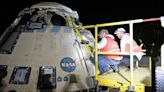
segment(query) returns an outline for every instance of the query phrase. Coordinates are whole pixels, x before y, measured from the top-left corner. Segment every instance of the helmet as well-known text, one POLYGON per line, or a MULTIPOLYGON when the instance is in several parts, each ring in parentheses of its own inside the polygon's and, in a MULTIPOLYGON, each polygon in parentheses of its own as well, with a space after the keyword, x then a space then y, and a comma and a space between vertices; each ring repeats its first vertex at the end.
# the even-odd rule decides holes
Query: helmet
POLYGON ((101 29, 98 35, 100 36, 102 33, 110 34, 109 33, 107 29, 101 29))
POLYGON ((121 27, 122 28, 117 28, 117 30, 113 33, 116 34, 118 33, 116 32, 121 32, 125 33, 127 31, 125 29, 121 27))

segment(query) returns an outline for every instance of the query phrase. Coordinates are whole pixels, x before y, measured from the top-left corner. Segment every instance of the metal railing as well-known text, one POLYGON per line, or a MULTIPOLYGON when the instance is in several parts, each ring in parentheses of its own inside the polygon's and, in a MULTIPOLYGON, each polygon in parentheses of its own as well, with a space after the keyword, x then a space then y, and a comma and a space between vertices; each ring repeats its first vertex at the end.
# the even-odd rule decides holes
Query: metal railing
MULTIPOLYGON (((148 22, 153 21, 160 21, 161 18, 151 18, 147 19, 139 19, 133 20, 123 21, 117 22, 107 23, 92 25, 82 26, 80 27, 85 29, 88 28, 94 28, 95 32, 94 36, 95 34, 95 65, 96 71, 95 80, 98 80, 98 55, 101 54, 106 54, 121 55, 130 55, 130 86, 134 86, 134 78, 133 63, 133 55, 137 52, 133 52, 133 47, 132 49, 133 45, 133 24, 136 23, 148 22), (99 52, 98 49, 98 28, 101 27, 114 26, 119 25, 123 25, 125 24, 129 24, 130 34, 130 50, 129 54, 128 52, 99 52)), ((151 69, 151 57, 149 59, 149 64, 150 62, 149 66, 150 71, 151 69)), ((146 54, 144 53, 140 53, 144 55, 146 54)))

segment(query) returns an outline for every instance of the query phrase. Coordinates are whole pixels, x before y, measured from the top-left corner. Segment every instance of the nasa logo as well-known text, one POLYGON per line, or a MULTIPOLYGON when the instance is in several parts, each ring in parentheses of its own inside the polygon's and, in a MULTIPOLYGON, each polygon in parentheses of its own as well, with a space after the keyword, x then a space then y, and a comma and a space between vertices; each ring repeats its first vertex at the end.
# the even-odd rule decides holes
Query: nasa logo
POLYGON ((60 68, 61 67, 63 71, 68 72, 69 72, 69 73, 74 71, 76 67, 75 59, 74 61, 73 59, 69 57, 66 57, 62 59, 60 64, 60 68))

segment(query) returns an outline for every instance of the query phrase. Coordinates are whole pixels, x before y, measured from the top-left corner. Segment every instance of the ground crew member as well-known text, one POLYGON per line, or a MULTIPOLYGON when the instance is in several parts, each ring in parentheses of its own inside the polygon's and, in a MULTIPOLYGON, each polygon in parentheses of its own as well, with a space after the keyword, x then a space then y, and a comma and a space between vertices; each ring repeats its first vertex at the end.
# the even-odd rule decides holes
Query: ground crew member
MULTIPOLYGON (((99 43, 98 44, 98 49, 102 52, 120 52, 120 50, 118 44, 115 40, 115 37, 107 32, 109 31, 105 29, 102 29, 99 33, 99 38, 101 39, 99 43)), ((121 58, 122 60, 122 56, 120 55, 99 55, 98 59, 99 61, 99 67, 103 69, 107 67, 107 64, 109 64, 113 71, 117 72, 119 70, 118 66, 120 63, 121 58)))
MULTIPOLYGON (((121 52, 130 52, 130 36, 128 32, 127 34, 125 29, 121 27, 122 28, 119 28, 113 33, 117 35, 117 36, 120 40, 120 44, 121 52)), ((133 58, 134 64, 133 62, 134 68, 135 70, 136 68, 136 63, 134 62, 139 61, 140 61, 143 55, 141 53, 138 53, 134 54, 133 58)), ((134 39, 133 40, 133 51, 136 52, 142 52, 142 48, 138 45, 134 39)), ((124 54, 122 62, 126 64, 128 67, 129 69, 130 67, 130 57, 128 54, 127 56, 125 55, 124 54)))

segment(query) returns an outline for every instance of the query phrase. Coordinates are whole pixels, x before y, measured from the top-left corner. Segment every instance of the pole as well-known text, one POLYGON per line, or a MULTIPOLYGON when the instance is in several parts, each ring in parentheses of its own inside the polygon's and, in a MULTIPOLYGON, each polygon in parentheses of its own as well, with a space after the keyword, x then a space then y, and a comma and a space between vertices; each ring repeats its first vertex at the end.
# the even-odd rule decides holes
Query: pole
POLYGON ((131 21, 129 25, 130 29, 130 84, 133 88, 134 82, 134 78, 133 65, 133 53, 134 55, 133 50, 133 22, 131 21))
POLYGON ((96 74, 95 79, 98 80, 98 52, 97 47, 98 49, 97 45, 98 46, 97 44, 98 40, 98 29, 96 25, 95 28, 95 62, 96 68, 95 66, 96 72, 96 74))

